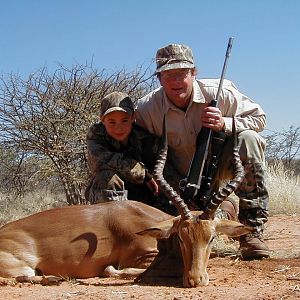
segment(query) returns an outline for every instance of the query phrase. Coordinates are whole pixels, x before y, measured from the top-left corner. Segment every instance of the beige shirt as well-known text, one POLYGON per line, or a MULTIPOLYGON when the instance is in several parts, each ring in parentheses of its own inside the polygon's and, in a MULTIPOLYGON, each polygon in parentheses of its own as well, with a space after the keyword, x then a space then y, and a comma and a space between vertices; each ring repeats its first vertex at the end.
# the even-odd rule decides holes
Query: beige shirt
MULTIPOLYGON (((219 83, 219 79, 203 79, 194 81, 192 99, 186 111, 181 110, 172 104, 165 94, 163 87, 156 89, 138 101, 136 112, 137 123, 151 132, 158 135, 162 135, 163 118, 166 114, 166 122, 169 150, 169 157, 176 168, 182 176, 187 176, 190 164, 194 154, 197 134, 201 130, 202 126, 201 117, 203 108, 207 106, 210 101, 216 97, 219 83)), ((239 92, 233 83, 228 80, 224 80, 218 106, 225 121, 225 131, 228 136, 232 131, 232 116, 235 116, 237 132, 249 129, 259 132, 265 128, 266 124, 266 119, 265 114, 261 107, 246 96, 239 92)))

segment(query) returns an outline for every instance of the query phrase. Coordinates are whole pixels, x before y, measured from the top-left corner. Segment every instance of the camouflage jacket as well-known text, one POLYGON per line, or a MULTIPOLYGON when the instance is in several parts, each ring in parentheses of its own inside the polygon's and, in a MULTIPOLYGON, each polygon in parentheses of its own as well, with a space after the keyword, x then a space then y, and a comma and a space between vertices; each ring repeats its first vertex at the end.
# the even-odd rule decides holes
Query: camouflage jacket
POLYGON ((160 138, 154 135, 149 133, 138 125, 134 124, 129 137, 128 145, 124 146, 117 141, 108 136, 104 125, 100 122, 92 125, 89 129, 87 135, 87 151, 88 163, 91 173, 95 174, 104 170, 110 170, 115 171, 118 176, 124 181, 128 181, 135 184, 139 184, 144 182, 151 178, 151 171, 153 171, 159 148, 160 142, 160 138))

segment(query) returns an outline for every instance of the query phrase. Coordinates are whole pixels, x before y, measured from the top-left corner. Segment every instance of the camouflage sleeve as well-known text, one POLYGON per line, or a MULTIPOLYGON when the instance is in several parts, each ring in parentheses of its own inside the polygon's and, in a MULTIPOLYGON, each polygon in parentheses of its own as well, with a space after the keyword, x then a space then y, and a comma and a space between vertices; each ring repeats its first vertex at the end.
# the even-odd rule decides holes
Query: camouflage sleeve
POLYGON ((87 135, 87 146, 88 162, 90 169, 92 173, 96 173, 105 170, 113 170, 119 175, 121 179, 128 181, 135 184, 139 184, 143 183, 146 177, 146 168, 143 163, 131 158, 126 157, 124 153, 118 152, 110 151, 108 146, 106 142, 102 138, 97 135, 90 129, 87 135))

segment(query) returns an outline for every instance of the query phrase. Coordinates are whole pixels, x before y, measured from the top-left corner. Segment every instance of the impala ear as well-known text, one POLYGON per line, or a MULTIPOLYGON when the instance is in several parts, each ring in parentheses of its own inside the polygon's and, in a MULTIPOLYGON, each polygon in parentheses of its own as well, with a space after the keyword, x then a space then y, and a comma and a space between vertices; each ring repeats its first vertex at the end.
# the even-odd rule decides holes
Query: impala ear
POLYGON ((144 230, 136 233, 137 234, 145 236, 150 236, 159 239, 165 239, 169 237, 173 233, 177 232, 178 224, 180 219, 180 215, 176 217, 172 218, 165 221, 160 222, 156 224, 151 227, 144 230))
POLYGON ((222 233, 228 236, 229 237, 237 237, 255 231, 255 228, 249 227, 242 224, 238 222, 229 220, 218 220, 215 228, 218 233, 222 233))

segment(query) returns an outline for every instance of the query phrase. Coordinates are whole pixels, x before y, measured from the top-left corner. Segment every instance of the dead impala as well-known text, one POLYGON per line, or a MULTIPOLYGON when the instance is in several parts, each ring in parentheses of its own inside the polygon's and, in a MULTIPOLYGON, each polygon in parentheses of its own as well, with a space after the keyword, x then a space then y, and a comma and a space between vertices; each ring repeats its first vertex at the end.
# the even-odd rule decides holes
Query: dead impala
POLYGON ((174 251, 181 252, 183 264, 183 287, 194 287, 208 284, 209 278, 206 270, 211 249, 211 243, 217 233, 221 232, 231 236, 238 236, 247 233, 251 230, 240 223, 227 220, 220 220, 215 217, 215 211, 224 199, 230 194, 243 178, 243 168, 236 148, 234 148, 235 172, 235 178, 213 198, 206 211, 190 211, 186 205, 175 191, 167 184, 162 176, 162 172, 166 157, 167 147, 165 147, 160 156, 155 172, 156 179, 159 183, 160 187, 173 202, 181 215, 174 217, 140 202, 130 201, 115 201, 90 206, 86 205, 72 206, 44 211, 10 223, 0 228, 0 277, 9 277, 47 275, 53 275, 70 278, 86 278, 100 276, 108 276, 139 275, 147 269, 157 256, 158 252, 158 239, 167 243, 170 236, 177 235, 180 247, 174 251))

